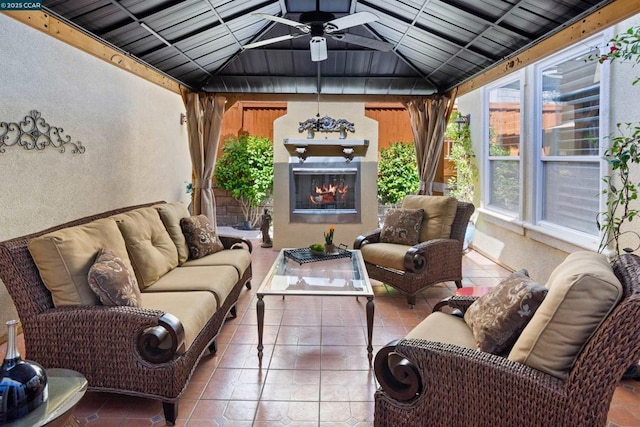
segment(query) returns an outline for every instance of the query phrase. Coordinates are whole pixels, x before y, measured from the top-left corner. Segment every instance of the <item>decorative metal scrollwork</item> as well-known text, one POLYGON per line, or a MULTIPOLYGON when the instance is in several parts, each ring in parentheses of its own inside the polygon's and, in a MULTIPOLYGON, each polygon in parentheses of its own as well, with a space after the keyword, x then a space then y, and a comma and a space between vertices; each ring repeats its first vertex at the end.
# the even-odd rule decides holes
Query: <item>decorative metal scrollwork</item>
POLYGON ((27 150, 43 150, 50 146, 59 150, 60 153, 64 153, 69 146, 72 154, 81 154, 85 152, 85 148, 80 141, 75 142, 71 142, 71 137, 63 135, 63 129, 49 125, 37 110, 31 110, 29 114, 19 123, 14 123, 0 122, 0 153, 6 153, 6 147, 16 146, 20 146, 27 150))
POLYGON ((312 140, 315 132, 340 132, 339 139, 346 139, 346 131, 355 132, 354 124, 345 119, 334 119, 328 116, 320 118, 319 115, 317 117, 308 119, 303 122, 299 122, 299 132, 307 131, 307 138, 312 140))

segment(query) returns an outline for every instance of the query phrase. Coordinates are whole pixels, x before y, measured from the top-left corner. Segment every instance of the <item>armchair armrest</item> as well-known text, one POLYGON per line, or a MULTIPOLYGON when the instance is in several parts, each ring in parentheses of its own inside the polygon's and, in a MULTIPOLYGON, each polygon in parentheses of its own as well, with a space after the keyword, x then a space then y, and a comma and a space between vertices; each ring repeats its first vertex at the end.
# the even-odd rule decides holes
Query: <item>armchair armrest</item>
POLYGON ((152 363, 163 363, 184 352, 184 330, 180 321, 173 315, 157 310, 120 306, 116 307, 100 306, 75 306, 50 309, 37 316, 32 326, 37 331, 28 331, 35 336, 33 341, 38 348, 34 349, 38 357, 54 358, 56 366, 63 366, 61 357, 76 359, 67 361, 75 366, 87 365, 91 367, 104 363, 111 364, 114 360, 133 359, 137 353, 143 360, 152 363), (82 357, 73 357, 73 352, 60 352, 59 343, 69 343, 69 346, 85 350, 97 356, 91 360, 86 360, 82 357))
POLYGON ((435 239, 420 243, 410 248, 406 253, 404 259, 404 267, 405 271, 413 273, 421 273, 427 268, 428 264, 432 264, 432 268, 440 264, 446 269, 449 270, 448 264, 453 262, 457 263, 461 263, 460 251, 462 250, 461 244, 458 240, 452 239, 435 239))
POLYGON ((372 231, 368 233, 358 236, 355 241, 353 245, 354 249, 359 249, 366 244, 371 243, 379 243, 380 239, 381 228, 372 231))
POLYGON ((447 306, 453 309, 458 310, 463 314, 465 313, 469 306, 479 298, 478 296, 473 296, 453 295, 453 296, 445 298, 437 303, 436 304, 433 309, 432 312, 440 311, 443 307, 447 306))
POLYGON ((244 238, 232 236, 226 236, 220 235, 218 236, 226 249, 233 249, 242 248, 244 244, 251 254, 253 248, 250 240, 244 238))
POLYGON ((468 409, 475 404, 481 405, 485 402, 519 401, 512 395, 517 394, 525 401, 532 399, 543 399, 547 402, 555 401, 565 393, 564 381, 519 363, 510 361, 506 358, 475 350, 442 343, 415 339, 403 339, 392 343, 377 352, 374 366, 376 376, 383 391, 390 399, 407 402, 424 407, 442 404, 461 405, 460 410, 468 409), (464 390, 465 398, 460 402, 456 394, 456 390, 464 390), (488 399, 487 394, 496 395, 488 399))

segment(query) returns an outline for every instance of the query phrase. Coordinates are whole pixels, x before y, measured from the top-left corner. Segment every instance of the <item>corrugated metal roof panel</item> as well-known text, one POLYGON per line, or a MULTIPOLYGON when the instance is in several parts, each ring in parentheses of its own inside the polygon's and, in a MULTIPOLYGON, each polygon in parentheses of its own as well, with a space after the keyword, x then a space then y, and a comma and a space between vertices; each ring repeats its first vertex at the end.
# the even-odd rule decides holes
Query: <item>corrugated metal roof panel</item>
MULTIPOLYGON (((594 7, 606 4, 610 0, 522 0, 515 2, 499 0, 320 0, 320 9, 339 17, 349 13, 367 11, 375 14, 380 20, 345 30, 349 34, 390 42, 395 50, 389 52, 380 52, 358 45, 327 38, 328 59, 320 63, 321 93, 423 94, 446 89, 526 47, 549 32, 562 27, 594 7)), ((297 29, 256 16, 255 12, 278 16, 284 14, 290 20, 300 20, 301 13, 315 10, 315 0, 88 0, 42 0, 45 10, 78 26, 155 68, 162 70, 183 84, 197 90, 208 80, 204 87, 216 91, 316 93, 318 78, 318 64, 310 60, 309 35, 244 51, 241 47, 250 42, 291 34, 297 29), (172 46, 167 46, 161 39, 141 26, 143 22, 172 46)))

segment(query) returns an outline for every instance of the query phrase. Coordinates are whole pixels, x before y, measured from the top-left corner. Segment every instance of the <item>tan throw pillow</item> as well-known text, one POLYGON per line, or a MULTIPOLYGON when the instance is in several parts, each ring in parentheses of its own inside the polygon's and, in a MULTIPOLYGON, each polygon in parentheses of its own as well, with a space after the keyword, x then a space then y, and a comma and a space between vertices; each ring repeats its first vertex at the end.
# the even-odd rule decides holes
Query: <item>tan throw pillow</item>
POLYGON ((585 251, 580 251, 571 254, 552 272, 547 283, 548 293, 535 315, 525 328, 508 355, 508 359, 525 364, 559 378, 566 379, 576 359, 592 335, 617 304, 623 294, 623 289, 604 254, 585 251))
MULTIPOLYGON (((163 223, 157 210, 152 207, 146 207, 120 214, 112 217, 116 222, 125 241, 130 260, 141 291, 152 284, 165 274, 178 266, 178 251, 163 223)), ((102 247, 110 247, 105 245, 102 247)))
POLYGON ((418 243, 420 230, 424 213, 424 209, 397 209, 387 214, 380 235, 380 241, 383 243, 392 243, 412 246, 418 243))
POLYGON ((528 277, 526 270, 521 270, 510 275, 489 292, 471 304, 465 313, 464 320, 472 330, 478 349, 482 351, 498 355, 503 354, 511 348, 526 325, 533 316, 547 294, 547 288, 537 283, 528 277))
POLYGON ((404 198, 402 206, 403 209, 424 209, 424 214, 420 233, 419 242, 442 238, 450 238, 451 232, 451 228, 457 212, 457 201, 454 197, 438 196, 409 195, 404 198))
POLYGON ((137 281, 130 265, 129 261, 121 258, 113 251, 109 249, 103 248, 98 254, 94 263, 89 270, 88 277, 88 282, 91 288, 96 294, 104 306, 125 306, 140 307, 141 296, 137 281))
POLYGON ((208 219, 205 215, 199 215, 181 219, 180 223, 189 251, 190 259, 197 259, 224 249, 223 245, 213 229, 213 227, 208 219))
POLYGON ((109 217, 81 225, 67 228, 52 232, 30 240, 28 248, 38 268, 41 277, 45 285, 51 293, 55 307, 99 304, 99 300, 88 284, 88 272, 101 248, 108 247, 123 259, 128 259, 127 251, 123 237, 115 221, 109 217))
POLYGON ((189 251, 180 225, 180 219, 191 216, 186 206, 181 202, 170 202, 159 204, 154 206, 158 211, 161 219, 166 229, 174 243, 178 251, 178 264, 181 265, 188 260, 189 251))

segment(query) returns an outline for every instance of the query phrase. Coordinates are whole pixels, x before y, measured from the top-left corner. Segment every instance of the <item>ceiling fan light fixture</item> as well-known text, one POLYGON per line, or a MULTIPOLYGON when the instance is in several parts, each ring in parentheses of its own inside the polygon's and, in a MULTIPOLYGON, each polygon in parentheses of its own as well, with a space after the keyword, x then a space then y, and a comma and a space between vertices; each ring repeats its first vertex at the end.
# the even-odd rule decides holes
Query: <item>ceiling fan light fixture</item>
POLYGON ((310 41, 310 46, 311 58, 313 62, 317 62, 326 60, 328 58, 327 51, 326 38, 319 36, 313 36, 310 41))

